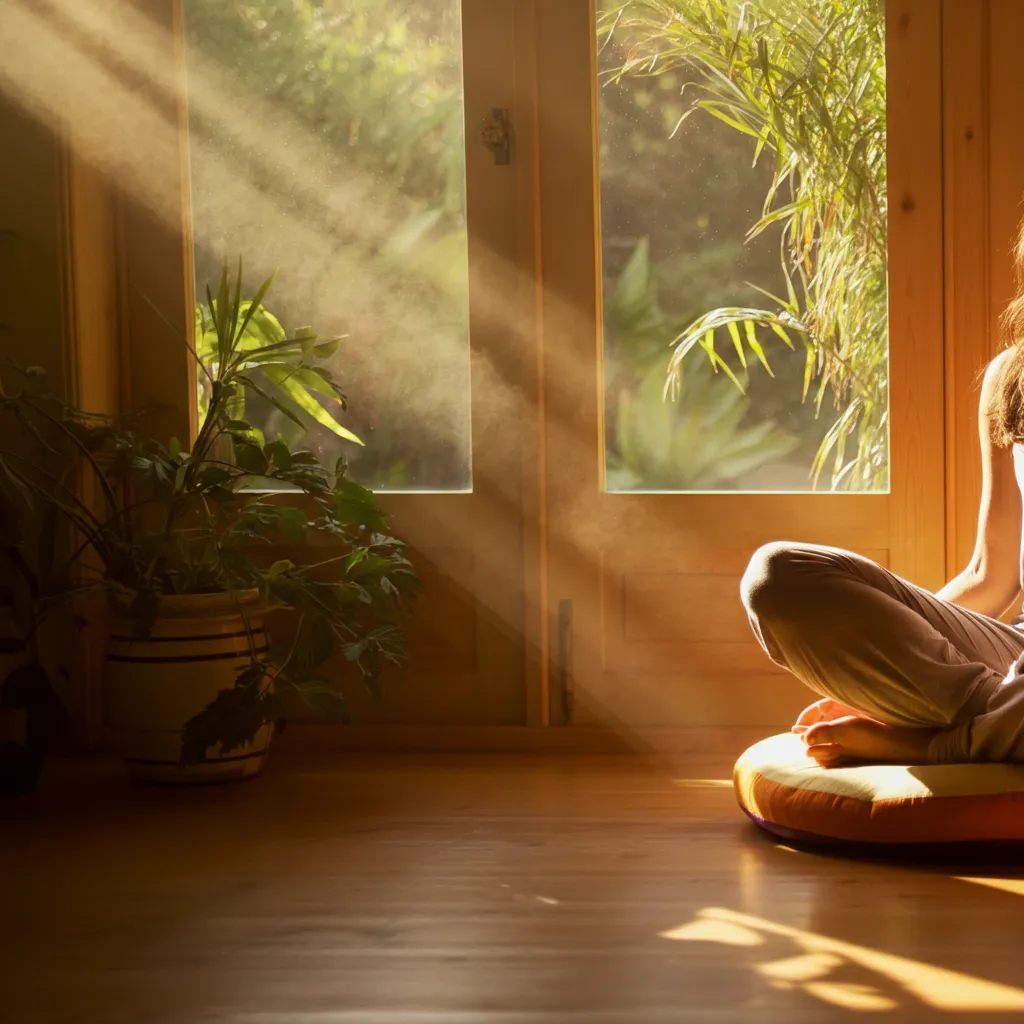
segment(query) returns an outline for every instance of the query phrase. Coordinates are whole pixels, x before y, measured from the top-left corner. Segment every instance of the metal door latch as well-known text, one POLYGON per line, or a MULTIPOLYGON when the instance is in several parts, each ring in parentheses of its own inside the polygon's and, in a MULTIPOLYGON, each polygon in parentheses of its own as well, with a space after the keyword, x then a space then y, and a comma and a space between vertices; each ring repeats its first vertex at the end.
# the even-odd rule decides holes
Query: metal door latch
POLYGON ((510 111, 504 108, 494 108, 491 112, 491 118, 483 120, 483 127, 480 134, 482 140, 494 154, 494 162, 498 165, 511 165, 511 155, 512 133, 510 111))

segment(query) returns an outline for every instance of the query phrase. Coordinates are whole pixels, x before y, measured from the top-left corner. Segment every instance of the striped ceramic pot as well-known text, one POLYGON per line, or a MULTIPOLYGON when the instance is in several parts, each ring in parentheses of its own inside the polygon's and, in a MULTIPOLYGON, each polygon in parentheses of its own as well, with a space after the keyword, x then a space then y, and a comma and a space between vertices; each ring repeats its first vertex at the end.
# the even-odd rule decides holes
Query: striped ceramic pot
POLYGON ((273 725, 264 726, 250 744, 222 754, 219 747, 209 747, 205 762, 182 767, 180 757, 184 724, 224 690, 233 687, 238 672, 250 663, 250 643, 261 653, 268 645, 264 614, 257 592, 242 595, 214 594, 168 596, 161 598, 158 615, 148 639, 133 638, 131 623, 122 615, 115 615, 106 653, 105 688, 108 722, 117 730, 131 775, 146 781, 168 783, 203 783, 245 779, 260 773, 273 735, 273 725))

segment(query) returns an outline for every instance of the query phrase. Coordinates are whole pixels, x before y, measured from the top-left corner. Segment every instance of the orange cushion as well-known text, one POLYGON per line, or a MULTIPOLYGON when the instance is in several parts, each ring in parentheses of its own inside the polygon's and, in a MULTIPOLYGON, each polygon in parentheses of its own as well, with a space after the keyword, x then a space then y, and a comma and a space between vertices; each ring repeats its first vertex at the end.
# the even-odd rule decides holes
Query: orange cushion
POLYGON ((764 739, 744 752, 734 768, 734 787, 741 808, 762 828, 784 839, 878 845, 931 844, 1024 843, 1024 764, 881 765, 823 769, 807 756, 800 738, 789 733, 764 739))

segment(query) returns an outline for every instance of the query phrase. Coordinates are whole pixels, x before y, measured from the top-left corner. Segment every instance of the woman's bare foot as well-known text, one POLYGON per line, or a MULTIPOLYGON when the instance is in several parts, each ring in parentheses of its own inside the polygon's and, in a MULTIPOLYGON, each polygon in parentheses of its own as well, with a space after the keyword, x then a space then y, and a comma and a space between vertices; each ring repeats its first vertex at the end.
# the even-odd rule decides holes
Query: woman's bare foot
POLYGON ((822 698, 804 709, 798 717, 791 731, 802 736, 810 726, 827 721, 832 721, 847 717, 865 717, 855 709, 830 698, 822 698))
POLYGON ((802 737, 807 748, 807 753, 823 767, 839 767, 855 763, 926 763, 929 744, 939 730, 890 726, 854 715, 822 721, 807 728, 802 737))

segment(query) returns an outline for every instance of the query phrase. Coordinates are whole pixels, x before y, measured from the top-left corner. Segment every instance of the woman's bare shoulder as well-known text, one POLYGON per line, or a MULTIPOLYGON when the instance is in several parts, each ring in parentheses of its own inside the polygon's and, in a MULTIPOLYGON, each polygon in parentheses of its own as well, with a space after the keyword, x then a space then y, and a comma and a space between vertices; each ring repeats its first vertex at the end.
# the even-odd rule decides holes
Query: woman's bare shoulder
POLYGON ((994 387, 998 382, 1007 365, 1013 356, 1016 350, 1016 346, 1011 346, 999 352, 987 365, 984 376, 984 384, 994 387))
POLYGON ((1005 349, 998 353, 988 364, 985 370, 980 392, 979 411, 979 418, 983 423, 986 419, 991 422, 998 404, 997 399, 1002 380, 1007 367, 1017 350, 1016 346, 1005 349))

